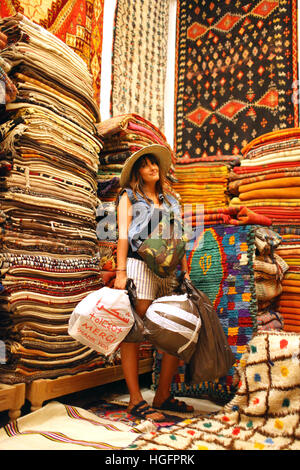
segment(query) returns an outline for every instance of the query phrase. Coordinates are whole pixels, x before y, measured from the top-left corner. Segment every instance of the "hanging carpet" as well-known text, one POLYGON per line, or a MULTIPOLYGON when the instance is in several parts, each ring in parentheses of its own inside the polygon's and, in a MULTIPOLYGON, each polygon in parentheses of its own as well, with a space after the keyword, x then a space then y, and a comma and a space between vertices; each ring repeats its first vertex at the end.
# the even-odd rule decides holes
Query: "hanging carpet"
POLYGON ((297 81, 297 13, 296 0, 283 1, 279 0, 273 2, 257 0, 250 3, 245 0, 239 2, 231 0, 227 1, 204 2, 179 0, 178 5, 177 45, 177 77, 175 103, 175 141, 177 156, 186 160, 214 155, 238 155, 245 144, 260 135, 280 128, 298 126, 299 119, 298 100, 296 85, 297 81))
POLYGON ((168 20, 169 2, 162 0, 118 0, 116 8, 113 44, 112 73, 111 116, 127 113, 136 113, 144 117, 163 130, 164 118, 164 92, 167 58, 168 20))

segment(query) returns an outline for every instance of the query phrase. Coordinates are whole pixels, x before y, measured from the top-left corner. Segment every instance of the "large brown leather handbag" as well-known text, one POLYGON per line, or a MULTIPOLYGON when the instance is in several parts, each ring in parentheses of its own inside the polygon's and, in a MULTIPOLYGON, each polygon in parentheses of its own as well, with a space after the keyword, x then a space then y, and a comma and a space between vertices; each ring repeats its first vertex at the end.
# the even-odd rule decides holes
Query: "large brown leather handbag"
POLYGON ((186 367, 185 379, 191 384, 198 384, 204 381, 211 381, 226 376, 229 370, 235 362, 235 357, 232 352, 217 314, 208 297, 201 291, 197 289, 189 279, 183 277, 184 272, 178 282, 177 291, 181 293, 187 293, 190 300, 197 306, 202 323, 195 351, 192 357, 186 367))

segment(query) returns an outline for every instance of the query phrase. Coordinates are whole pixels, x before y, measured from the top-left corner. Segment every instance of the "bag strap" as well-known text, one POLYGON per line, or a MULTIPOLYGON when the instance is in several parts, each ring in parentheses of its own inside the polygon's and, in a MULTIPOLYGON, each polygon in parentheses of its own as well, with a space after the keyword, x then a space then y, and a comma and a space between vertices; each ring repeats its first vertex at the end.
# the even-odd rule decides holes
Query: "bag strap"
POLYGON ((130 302, 133 308, 135 308, 136 303, 137 299, 136 287, 133 280, 134 279, 128 278, 126 282, 126 284, 125 289, 127 290, 130 302))

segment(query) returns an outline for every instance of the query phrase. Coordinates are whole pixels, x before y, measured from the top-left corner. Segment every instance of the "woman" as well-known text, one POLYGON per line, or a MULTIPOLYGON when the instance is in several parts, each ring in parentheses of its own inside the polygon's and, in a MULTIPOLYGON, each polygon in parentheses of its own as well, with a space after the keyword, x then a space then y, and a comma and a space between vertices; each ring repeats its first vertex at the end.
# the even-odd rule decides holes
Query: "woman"
MULTIPOLYGON (((149 269, 137 252, 140 242, 149 235, 149 227, 158 222, 159 211, 167 212, 171 211, 180 214, 180 208, 176 199, 165 192, 164 177, 171 165, 171 154, 167 148, 159 145, 151 145, 140 150, 132 155, 126 162, 123 168, 120 179, 121 190, 118 200, 118 219, 119 237, 117 247, 117 267, 114 288, 119 289, 125 289, 127 277, 133 279, 137 290, 137 298, 136 311, 142 318, 153 300, 169 293, 175 277, 160 278, 149 269)), ((144 401, 139 387, 138 372, 138 344, 123 342, 120 347, 123 371, 130 395, 128 410, 133 415, 158 421, 165 419, 164 415, 159 410, 192 412, 193 408, 188 406, 183 402, 177 400, 170 396, 170 386, 174 375, 178 367, 178 358, 165 353, 162 360, 159 384, 151 407, 144 401)), ((187 261, 185 255, 182 261, 182 270, 187 271, 187 261)))

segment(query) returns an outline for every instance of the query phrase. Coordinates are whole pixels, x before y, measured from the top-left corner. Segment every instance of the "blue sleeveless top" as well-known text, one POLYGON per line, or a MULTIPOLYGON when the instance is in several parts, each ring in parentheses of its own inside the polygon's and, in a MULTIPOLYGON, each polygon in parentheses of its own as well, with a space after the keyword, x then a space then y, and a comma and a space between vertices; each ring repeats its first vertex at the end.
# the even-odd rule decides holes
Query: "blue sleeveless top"
POLYGON ((158 223, 162 215, 174 213, 175 216, 181 218, 181 211, 179 203, 176 198, 168 194, 169 205, 165 200, 163 194, 159 194, 160 208, 155 208, 153 201, 150 205, 138 192, 135 196, 131 188, 125 188, 120 192, 119 199, 125 191, 132 205, 132 220, 128 230, 128 234, 129 250, 128 257, 138 257, 137 253, 135 254, 144 239, 145 240, 158 223))

